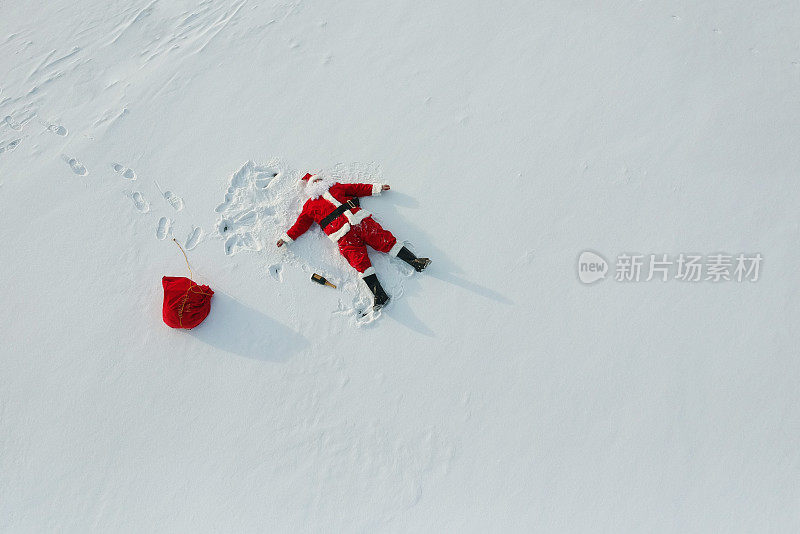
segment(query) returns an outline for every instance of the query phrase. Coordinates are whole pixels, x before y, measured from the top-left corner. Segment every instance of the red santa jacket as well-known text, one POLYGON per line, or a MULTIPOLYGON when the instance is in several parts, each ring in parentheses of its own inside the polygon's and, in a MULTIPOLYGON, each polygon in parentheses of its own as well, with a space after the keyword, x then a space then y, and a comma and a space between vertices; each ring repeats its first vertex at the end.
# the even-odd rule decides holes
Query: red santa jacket
MULTIPOLYGON (((374 196, 380 195, 382 188, 382 184, 347 184, 335 183, 324 193, 317 198, 309 199, 304 205, 301 212, 293 226, 281 237, 286 243, 292 242, 309 229, 312 223, 321 221, 339 207, 353 197, 374 196)), ((348 232, 350 228, 371 215, 368 211, 358 207, 354 207, 346 210, 326 226, 323 230, 332 241, 336 242, 348 232)))

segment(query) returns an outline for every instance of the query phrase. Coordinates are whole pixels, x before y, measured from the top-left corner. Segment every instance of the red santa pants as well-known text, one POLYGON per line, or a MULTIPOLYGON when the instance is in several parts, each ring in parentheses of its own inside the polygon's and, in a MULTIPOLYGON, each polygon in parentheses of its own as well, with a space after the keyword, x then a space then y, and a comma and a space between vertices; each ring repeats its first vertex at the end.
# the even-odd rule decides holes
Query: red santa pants
POLYGON ((386 253, 390 252, 397 242, 392 233, 384 229, 370 216, 351 228, 338 242, 340 253, 362 276, 366 270, 370 268, 371 264, 366 247, 368 245, 378 251, 386 253))

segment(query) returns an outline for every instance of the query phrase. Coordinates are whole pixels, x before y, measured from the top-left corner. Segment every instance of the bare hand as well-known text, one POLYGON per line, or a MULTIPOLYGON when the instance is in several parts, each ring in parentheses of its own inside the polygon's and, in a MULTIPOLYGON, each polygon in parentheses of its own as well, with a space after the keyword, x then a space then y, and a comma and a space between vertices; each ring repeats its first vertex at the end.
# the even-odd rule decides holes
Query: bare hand
POLYGON ((386 191, 390 190, 390 185, 387 184, 383 184, 381 189, 382 191, 386 191))
POLYGON ((280 247, 286 242, 282 239, 279 239, 277 242, 277 246, 280 247))

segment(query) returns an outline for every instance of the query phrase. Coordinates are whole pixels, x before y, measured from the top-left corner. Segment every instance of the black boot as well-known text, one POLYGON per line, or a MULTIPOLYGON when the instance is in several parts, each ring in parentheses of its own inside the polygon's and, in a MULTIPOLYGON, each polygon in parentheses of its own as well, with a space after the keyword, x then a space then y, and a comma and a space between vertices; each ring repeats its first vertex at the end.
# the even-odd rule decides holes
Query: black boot
POLYGON ((402 247, 396 256, 410 265, 418 272, 422 272, 431 262, 431 260, 427 258, 417 258, 410 250, 405 247, 402 247))
POLYGON ((381 308, 389 301, 390 297, 386 294, 379 281, 376 274, 372 274, 362 278, 374 296, 374 303, 373 308, 376 310, 381 308))

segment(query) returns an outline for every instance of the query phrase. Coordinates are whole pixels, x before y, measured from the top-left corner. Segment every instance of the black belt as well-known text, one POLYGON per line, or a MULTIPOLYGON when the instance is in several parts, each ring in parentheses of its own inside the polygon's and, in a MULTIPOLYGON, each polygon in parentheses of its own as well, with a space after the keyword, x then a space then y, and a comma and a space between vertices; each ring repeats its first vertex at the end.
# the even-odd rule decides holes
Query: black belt
POLYGON ((339 206, 333 211, 319 222, 320 227, 324 230, 327 226, 349 209, 361 206, 358 197, 354 197, 339 206))

